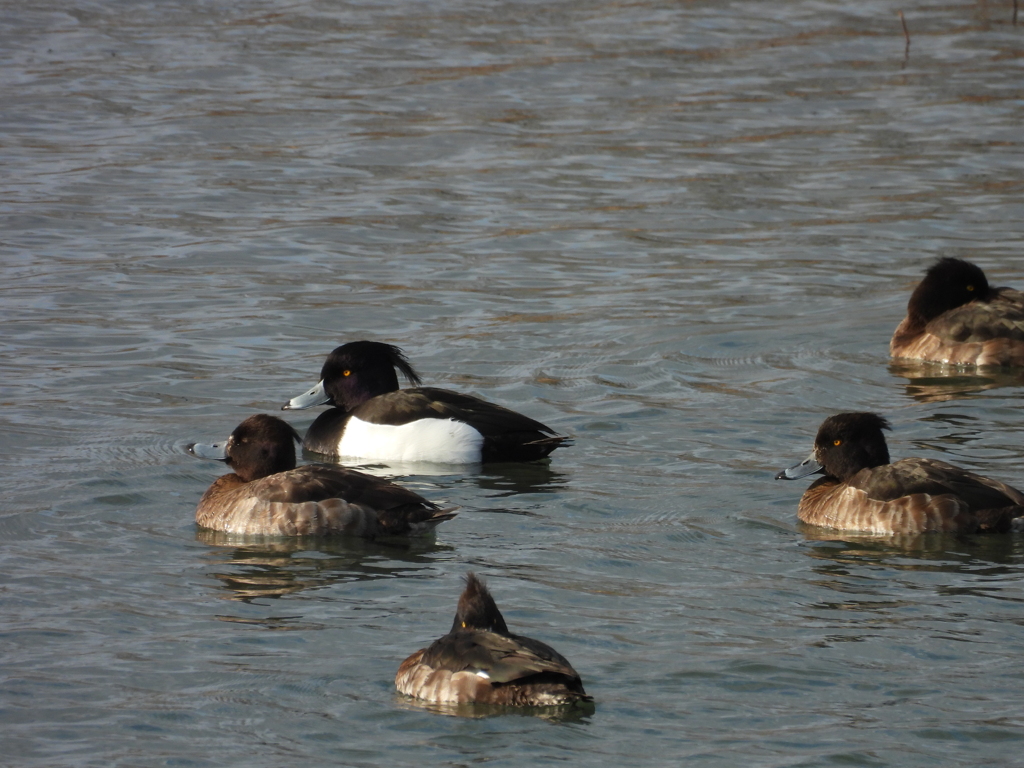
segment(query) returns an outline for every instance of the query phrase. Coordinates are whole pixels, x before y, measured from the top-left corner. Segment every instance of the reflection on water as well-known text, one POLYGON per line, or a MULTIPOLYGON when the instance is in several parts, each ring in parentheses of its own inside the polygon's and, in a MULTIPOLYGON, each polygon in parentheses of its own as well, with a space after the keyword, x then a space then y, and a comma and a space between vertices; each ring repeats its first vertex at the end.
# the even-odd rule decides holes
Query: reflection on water
POLYGON ((808 557, 836 565, 862 567, 883 566, 887 569, 941 571, 953 574, 978 574, 981 567, 1016 563, 1024 552, 1024 539, 1014 534, 980 534, 966 536, 932 532, 916 535, 863 534, 848 532, 839 532, 799 523, 799 528, 809 546, 800 549, 808 557))
POLYGON ((445 716, 473 719, 483 719, 502 716, 525 717, 538 718, 554 724, 576 724, 589 725, 597 708, 596 703, 583 701, 568 705, 545 707, 516 707, 474 704, 441 704, 424 702, 396 693, 396 705, 400 708, 423 711, 445 716))
POLYGON ((364 459, 332 456, 303 449, 302 454, 307 461, 318 463, 334 463, 380 477, 391 479, 407 476, 442 477, 458 477, 478 471, 482 465, 473 463, 457 464, 430 462, 406 462, 402 461, 386 462, 368 462, 364 459))
MULTIPOLYGON (((1020 586, 1019 564, 1024 553, 1024 544, 1019 537, 993 535, 958 538, 936 534, 919 537, 914 540, 851 536, 847 540, 811 541, 800 550, 812 560, 817 595, 801 605, 806 623, 829 631, 813 642, 814 646, 832 648, 848 643, 866 644, 875 649, 890 646, 913 648, 920 661, 917 674, 931 675, 927 670, 936 659, 954 660, 967 665, 978 650, 966 647, 964 656, 948 642, 986 645, 1005 632, 998 628, 1002 622, 1016 623, 1024 596, 1020 586)), ((898 662, 880 662, 892 676, 898 675, 898 662)), ((860 651, 871 656, 878 651, 860 651)))
POLYGON ((566 488, 570 477, 568 473, 559 471, 551 459, 546 461, 521 464, 503 464, 485 465, 481 472, 470 480, 481 489, 493 492, 486 495, 490 498, 508 497, 531 493, 556 493, 566 488))
POLYGON ((470 484, 483 490, 494 491, 490 496, 498 497, 534 493, 555 493, 564 489, 569 481, 569 474, 558 469, 551 459, 524 463, 500 463, 457 465, 426 462, 413 462, 363 463, 353 460, 339 459, 305 451, 303 456, 319 461, 327 460, 408 486, 428 496, 430 487, 470 484))
POLYGON ((890 364, 889 373, 907 380, 905 391, 908 396, 922 403, 939 402, 967 398, 982 392, 1003 387, 1019 387, 1024 385, 1024 370, 1008 368, 982 368, 923 362, 919 363, 898 362, 890 364))
POLYGON ((404 575, 410 566, 419 566, 434 563, 433 554, 453 551, 452 547, 438 543, 431 537, 420 537, 391 541, 369 541, 364 539, 339 537, 330 538, 308 537, 289 539, 241 535, 201 529, 196 531, 196 540, 216 548, 206 559, 218 567, 230 569, 210 571, 208 575, 220 581, 226 599, 249 601, 259 598, 277 598, 303 590, 323 587, 337 582, 370 580, 404 575))

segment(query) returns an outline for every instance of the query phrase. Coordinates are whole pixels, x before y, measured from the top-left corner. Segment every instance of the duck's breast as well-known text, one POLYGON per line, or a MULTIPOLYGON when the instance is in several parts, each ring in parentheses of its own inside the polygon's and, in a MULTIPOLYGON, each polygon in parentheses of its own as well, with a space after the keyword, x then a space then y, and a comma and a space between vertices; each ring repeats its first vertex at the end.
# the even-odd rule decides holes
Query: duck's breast
POLYGON ((338 455, 385 461, 431 462, 448 463, 475 463, 480 461, 484 439, 480 432, 468 424, 451 419, 431 418, 421 419, 400 425, 370 423, 353 416, 348 421, 338 444, 338 455))
POLYGON ((978 524, 967 503, 953 494, 940 494, 916 493, 885 501, 870 498, 864 490, 834 481, 830 483, 817 483, 806 491, 799 505, 798 517, 803 522, 832 529, 884 534, 916 534, 930 531, 943 532, 973 531, 978 524))

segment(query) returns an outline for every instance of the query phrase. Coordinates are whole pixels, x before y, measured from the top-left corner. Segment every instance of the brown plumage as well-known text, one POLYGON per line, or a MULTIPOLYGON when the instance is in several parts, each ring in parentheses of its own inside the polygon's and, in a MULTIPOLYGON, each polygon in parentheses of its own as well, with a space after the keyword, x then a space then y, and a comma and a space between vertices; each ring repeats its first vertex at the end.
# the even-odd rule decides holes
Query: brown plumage
POLYGON ((190 446, 190 452, 200 457, 226 461, 235 471, 216 480, 203 495, 196 510, 196 523, 203 527, 230 533, 293 536, 352 535, 366 538, 427 534, 438 524, 455 516, 451 509, 442 509, 412 491, 382 479, 335 465, 313 464, 296 468, 295 442, 300 438, 292 427, 276 417, 260 414, 245 419, 224 444, 190 446))
POLYGON ((466 576, 466 587, 460 598, 456 615, 450 632, 427 647, 416 652, 401 664, 395 679, 396 688, 402 693, 427 702, 443 704, 485 704, 515 706, 551 706, 593 701, 584 690, 579 676, 566 659, 542 642, 510 633, 499 610, 486 587, 472 572, 466 576))
POLYGON ((1024 365, 1024 293, 1008 288, 991 288, 982 270, 970 262, 948 257, 940 260, 929 269, 909 300, 907 315, 895 331, 890 344, 891 357, 957 364, 1016 366, 1024 365))
POLYGON ((910 458, 891 463, 882 430, 890 428, 886 419, 871 413, 843 413, 828 417, 819 428, 811 456, 800 464, 778 473, 776 479, 793 479, 815 473, 825 474, 804 493, 799 505, 798 518, 805 523, 835 529, 885 534, 1004 532, 1010 530, 1013 520, 1024 516, 1024 494, 1010 486, 938 460, 910 458))

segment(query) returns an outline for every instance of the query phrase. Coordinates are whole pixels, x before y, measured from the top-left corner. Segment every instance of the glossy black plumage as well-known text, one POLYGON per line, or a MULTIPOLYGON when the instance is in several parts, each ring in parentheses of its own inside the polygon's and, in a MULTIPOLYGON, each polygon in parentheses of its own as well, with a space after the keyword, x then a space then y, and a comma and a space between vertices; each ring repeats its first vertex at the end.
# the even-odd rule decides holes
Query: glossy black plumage
POLYGON ((313 464, 296 468, 295 442, 300 438, 292 427, 276 417, 260 414, 245 419, 223 446, 192 446, 191 451, 198 456, 225 460, 235 471, 216 480, 204 494, 197 507, 196 521, 200 526, 228 533, 274 535, 349 535, 369 538, 423 534, 428 533, 439 523, 454 517, 452 509, 442 509, 410 490, 376 477, 335 465, 313 464))
POLYGON ((288 402, 283 408, 303 408, 321 404, 335 406, 319 416, 308 429, 303 444, 307 450, 327 455, 342 455, 383 460, 464 461, 529 461, 543 458, 568 440, 540 422, 477 397, 432 387, 399 388, 397 370, 413 384, 419 384, 421 379, 398 347, 380 342, 358 341, 340 346, 330 353, 321 370, 321 380, 312 391, 288 402), (413 451, 400 446, 393 450, 378 446, 369 439, 359 442, 346 432, 357 427, 361 434, 370 432, 373 426, 401 427, 423 421, 448 421, 453 425, 451 441, 459 447, 449 450, 440 444, 450 437, 431 435, 436 444, 413 451))

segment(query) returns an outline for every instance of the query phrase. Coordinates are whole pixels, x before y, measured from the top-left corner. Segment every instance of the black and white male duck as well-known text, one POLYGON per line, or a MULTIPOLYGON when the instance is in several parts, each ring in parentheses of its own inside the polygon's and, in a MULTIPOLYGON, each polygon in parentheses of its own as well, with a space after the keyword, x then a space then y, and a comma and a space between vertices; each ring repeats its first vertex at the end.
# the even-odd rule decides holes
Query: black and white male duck
POLYGON ((399 692, 430 703, 447 704, 484 704, 514 706, 551 706, 593 701, 585 692, 579 675, 564 657, 542 642, 510 633, 502 616, 488 590, 476 575, 471 572, 466 575, 466 586, 459 600, 456 615, 450 632, 427 647, 416 652, 401 664, 394 681, 399 692))
POLYGON ((283 536, 312 536, 345 535, 368 538, 429 534, 438 524, 456 516, 452 509, 442 509, 412 491, 377 477, 335 465, 315 464, 296 467, 295 443, 301 439, 293 427, 277 417, 258 414, 248 418, 233 431, 227 441, 210 445, 194 444, 188 450, 197 457, 224 461, 235 471, 217 479, 203 495, 196 510, 196 523, 202 527, 229 533, 283 536))
POLYGON ((941 259, 930 268, 910 297, 906 318, 897 327, 890 344, 891 357, 956 364, 1015 366, 1024 365, 1024 293, 1008 288, 991 288, 983 271, 972 263, 959 259, 949 257, 941 259))
POLYGON ((880 415, 862 412, 838 414, 828 417, 819 428, 811 455, 803 462, 777 474, 775 479, 794 479, 817 473, 824 475, 806 490, 799 504, 798 518, 805 523, 840 530, 885 534, 1005 532, 1020 526, 1024 515, 1024 493, 1008 485, 934 459, 908 458, 891 463, 883 431, 892 427, 880 415))
POLYGON ((334 348, 323 365, 319 382, 312 390, 287 402, 282 409, 303 409, 328 403, 334 407, 320 415, 308 429, 303 444, 307 450, 322 454, 382 461, 460 463, 530 461, 544 458, 568 440, 540 422, 476 397, 431 387, 399 388, 396 368, 415 386, 421 379, 398 347, 381 342, 357 341, 334 348))

